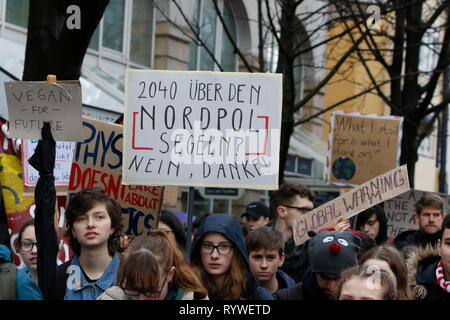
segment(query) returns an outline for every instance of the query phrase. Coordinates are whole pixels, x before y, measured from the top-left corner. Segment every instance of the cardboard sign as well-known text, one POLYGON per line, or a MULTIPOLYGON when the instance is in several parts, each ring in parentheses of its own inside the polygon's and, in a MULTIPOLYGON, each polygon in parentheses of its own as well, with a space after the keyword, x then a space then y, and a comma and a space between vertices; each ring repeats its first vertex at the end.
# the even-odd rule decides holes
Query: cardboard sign
POLYGON ((124 234, 136 236, 146 234, 145 230, 156 227, 158 222, 164 188, 159 186, 150 187, 146 186, 127 186, 122 183, 122 160, 123 126, 115 124, 83 117, 83 133, 84 141, 76 144, 71 171, 69 187, 69 197, 83 189, 96 186, 104 189, 107 194, 119 202, 122 207, 122 222, 124 226, 122 230, 124 234))
POLYGON ((123 181, 127 184, 158 185, 172 185, 266 189, 278 189, 278 166, 281 119, 282 83, 281 74, 272 74, 137 70, 127 70, 126 77, 124 123, 124 152, 123 181))
MULTIPOLYGON (((19 233, 23 223, 35 217, 34 193, 29 196, 24 195, 23 191, 24 187, 22 176, 23 176, 23 170, 20 157, 18 151, 20 143, 17 139, 8 139, 8 122, 0 117, 0 125, 2 129, 0 132, 0 141, 2 141, 2 147, 0 150, 0 165, 2 169, 0 173, 1 195, 3 199, 3 203, 9 235, 10 245, 13 262, 18 266, 24 266, 23 259, 16 250, 15 245, 17 242, 19 233)), ((59 245, 60 251, 57 257, 60 263, 70 260, 72 253, 69 246, 68 238, 64 234, 63 226, 64 218, 64 206, 60 206, 64 197, 57 197, 57 203, 58 207, 55 213, 55 227, 57 226, 59 238, 59 245)))
MULTIPOLYGON (((68 186, 69 182, 73 156, 75 146, 75 142, 67 142, 57 141, 56 144, 55 169, 54 167, 55 186, 62 186, 60 187, 68 186)), ((28 162, 28 160, 34 153, 38 143, 38 140, 32 140, 24 139, 22 142, 22 162, 24 175, 23 177, 25 186, 30 187, 35 187, 39 177, 39 172, 32 167, 28 162)))
MULTIPOLYGON (((433 192, 417 190, 412 190, 397 196, 384 202, 384 209, 387 221, 387 236, 395 238, 400 233, 404 231, 418 229, 418 225, 415 220, 414 215, 415 211, 415 205, 422 195, 426 193, 433 193, 433 192)), ((450 195, 439 193, 435 193, 444 199, 444 215, 450 214, 450 195)))
POLYGON ((342 111, 334 111, 331 117, 331 126, 329 138, 329 147, 327 159, 327 165, 326 182, 342 186, 357 186, 387 171, 397 167, 399 163, 403 118, 392 116, 364 115, 357 113, 346 113, 342 111))
POLYGON ((38 140, 41 139, 41 132, 44 122, 50 122, 53 138, 57 141, 79 141, 82 139, 81 120, 82 108, 81 97, 81 87, 79 81, 60 81, 55 83, 34 81, 15 81, 13 82, 4 82, 6 97, 8 106, 9 120, 9 130, 11 138, 34 139, 38 140))
POLYGON ((346 220, 368 208, 405 192, 410 189, 406 164, 403 165, 364 183, 360 186, 353 189, 309 212, 294 221, 293 228, 294 240, 297 246, 310 239, 307 232, 311 230, 316 231, 333 226, 333 222, 342 216, 346 220))

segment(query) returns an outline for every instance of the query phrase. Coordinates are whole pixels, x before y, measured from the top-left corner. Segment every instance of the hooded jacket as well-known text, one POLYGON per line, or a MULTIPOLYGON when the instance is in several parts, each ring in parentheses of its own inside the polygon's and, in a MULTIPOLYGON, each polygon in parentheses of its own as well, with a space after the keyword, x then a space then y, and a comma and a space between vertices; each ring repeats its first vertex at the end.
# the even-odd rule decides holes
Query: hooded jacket
MULTIPOLYGON (((222 233, 227 239, 233 243, 240 253, 244 260, 247 268, 248 274, 247 289, 243 297, 244 298, 250 300, 273 300, 272 295, 264 288, 257 285, 256 279, 252 273, 250 268, 244 236, 241 226, 238 220, 235 216, 227 214, 212 214, 204 219, 195 235, 190 254, 191 260, 195 255, 200 253, 199 247, 201 240, 206 233, 211 232, 215 232, 222 233)), ((213 299, 210 295, 209 299, 213 299)))
MULTIPOLYGON (((42 296, 39 288, 27 273, 14 267, 16 271, 16 284, 16 300, 42 300, 42 296)), ((0 243, 0 263, 11 263, 11 252, 8 247, 0 243)), ((1 285, 3 289, 8 285, 3 283, 1 285)))
POLYGON ((450 300, 450 294, 444 291, 437 283, 435 271, 441 259, 437 250, 435 247, 428 246, 425 248, 421 248, 413 247, 405 249, 404 253, 406 258, 406 263, 408 271, 408 282, 416 300, 450 300))

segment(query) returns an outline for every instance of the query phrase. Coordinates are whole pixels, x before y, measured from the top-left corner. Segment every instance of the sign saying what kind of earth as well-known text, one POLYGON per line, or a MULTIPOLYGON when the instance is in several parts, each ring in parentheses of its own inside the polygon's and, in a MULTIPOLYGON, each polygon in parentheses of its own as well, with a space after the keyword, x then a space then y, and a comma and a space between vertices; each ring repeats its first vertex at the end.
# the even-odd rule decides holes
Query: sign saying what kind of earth
POLYGON ((337 185, 344 186, 357 186, 399 165, 400 147, 402 132, 403 117, 390 116, 366 115, 358 113, 348 113, 341 111, 336 111, 332 113, 331 122, 331 128, 329 138, 329 147, 327 159, 327 167, 326 182, 337 185))
POLYGON ((300 218, 296 219, 293 224, 294 243, 298 246, 309 239, 308 231, 316 231, 333 226, 334 221, 341 217, 346 220, 363 211, 375 205, 404 193, 410 190, 408 177, 407 166, 403 165, 387 172, 372 179, 313 210, 305 214, 300 218))
POLYGON ((181 71, 127 70, 126 79, 124 121, 124 151, 123 182, 127 184, 158 185, 174 185, 263 189, 278 189, 278 163, 281 120, 282 78, 280 74, 271 74, 181 71))
POLYGON ((81 87, 79 81, 60 81, 56 82, 36 81, 18 81, 4 82, 5 92, 8 106, 9 122, 9 134, 10 138, 34 139, 37 140, 41 139, 41 132, 44 122, 49 122, 53 137, 57 141, 78 141, 82 140, 82 131, 81 116, 82 112, 81 93, 81 87))

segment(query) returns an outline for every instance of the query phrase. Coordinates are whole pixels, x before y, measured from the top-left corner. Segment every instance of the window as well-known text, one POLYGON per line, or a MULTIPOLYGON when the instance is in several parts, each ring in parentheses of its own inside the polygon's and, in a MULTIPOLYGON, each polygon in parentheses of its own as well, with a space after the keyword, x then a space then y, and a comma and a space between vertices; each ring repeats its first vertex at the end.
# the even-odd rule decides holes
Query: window
POLYGON ((6 14, 5 18, 6 22, 25 28, 29 27, 28 26, 29 6, 29 0, 8 0, 6 3, 6 14))
MULTIPOLYGON (((220 62, 224 71, 236 71, 237 65, 237 60, 232 43, 228 37, 220 20, 216 13, 212 0, 198 0, 195 5, 193 19, 192 23, 201 40, 207 48, 207 49, 202 46, 198 46, 195 41, 191 42, 190 49, 190 59, 189 66, 190 70, 213 70, 217 69, 213 59, 208 52, 208 50, 213 54, 215 59, 220 62)), ((236 25, 232 11, 228 1, 219 1, 218 4, 222 14, 225 23, 234 41, 237 43, 237 38, 236 25)))
POLYGON ((146 66, 151 66, 152 49, 153 15, 153 8, 152 1, 144 0, 134 0, 133 4, 130 47, 130 61, 146 66))
POLYGON ((120 54, 133 65, 145 67, 151 67, 152 63, 153 42, 154 20, 154 12, 153 1, 143 0, 135 0, 131 1, 119 0, 111 0, 106 8, 102 20, 92 36, 89 48, 96 51, 120 54), (129 54, 127 57, 127 47, 129 47, 129 54), (127 34, 126 30, 130 30, 127 34))
POLYGON ((311 176, 312 174, 312 159, 308 159, 301 157, 292 155, 288 155, 285 166, 285 171, 288 172, 306 175, 311 176))
POLYGON ((125 0, 111 0, 104 13, 103 20, 103 24, 102 45, 106 48, 121 52, 123 51, 123 37, 125 5, 125 0))

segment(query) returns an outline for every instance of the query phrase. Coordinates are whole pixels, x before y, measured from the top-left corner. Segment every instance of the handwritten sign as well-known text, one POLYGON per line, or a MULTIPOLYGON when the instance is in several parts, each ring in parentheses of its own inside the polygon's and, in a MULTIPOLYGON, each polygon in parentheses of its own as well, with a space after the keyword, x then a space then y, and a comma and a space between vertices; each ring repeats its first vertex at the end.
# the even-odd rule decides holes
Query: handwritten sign
POLYGON ((396 167, 399 166, 400 148, 403 118, 391 116, 365 115, 358 113, 346 113, 342 111, 336 111, 332 113, 331 122, 331 128, 329 138, 329 147, 327 159, 327 167, 326 182, 343 186, 356 186, 396 167))
POLYGON ((309 239, 308 231, 312 230, 317 232, 318 230, 332 226, 334 221, 342 216, 346 220, 368 208, 405 192, 410 189, 406 165, 403 165, 366 182, 363 184, 347 192, 335 199, 307 213, 294 221, 293 228, 294 240, 297 246, 309 239))
POLYGON ((278 164, 281 117, 282 83, 280 74, 273 74, 163 71, 147 70, 127 70, 126 78, 124 124, 124 151, 123 179, 126 184, 161 185, 175 185, 267 189, 278 189, 278 164))
POLYGON ((69 187, 69 197, 83 189, 96 186, 104 189, 107 194, 119 202, 122 207, 122 213, 123 233, 132 236, 145 235, 145 230, 156 227, 158 222, 164 188, 159 186, 150 187, 146 186, 127 186, 122 183, 122 159, 123 129, 122 125, 115 124, 83 117, 83 133, 84 141, 76 144, 72 166, 69 187))
MULTIPOLYGON (((69 182, 73 156, 73 152, 75 147, 75 142, 71 142, 57 141, 55 147, 56 151, 54 172, 55 182, 55 186, 68 186, 69 182)), ((24 175, 23 177, 25 186, 30 187, 35 187, 37 182, 39 179, 39 172, 32 167, 28 162, 28 160, 34 153, 38 143, 38 140, 32 140, 24 139, 22 142, 22 162, 24 175)))
MULTIPOLYGON (((426 193, 433 193, 433 192, 417 190, 412 190, 397 196, 384 202, 384 209, 387 221, 387 236, 395 238, 400 233, 404 231, 418 229, 418 225, 415 220, 414 215, 415 211, 415 205, 422 195, 426 193)), ((450 195, 439 193, 435 193, 444 199, 444 214, 450 214, 450 195)))
POLYGON ((16 81, 12 82, 4 82, 6 97, 8 106, 9 120, 9 127, 10 137, 14 138, 33 139, 41 140, 41 132, 44 122, 50 122, 53 137, 57 141, 78 141, 82 140, 81 119, 82 106, 81 101, 81 87, 79 81, 60 81, 55 83, 45 82, 37 82, 16 81))

